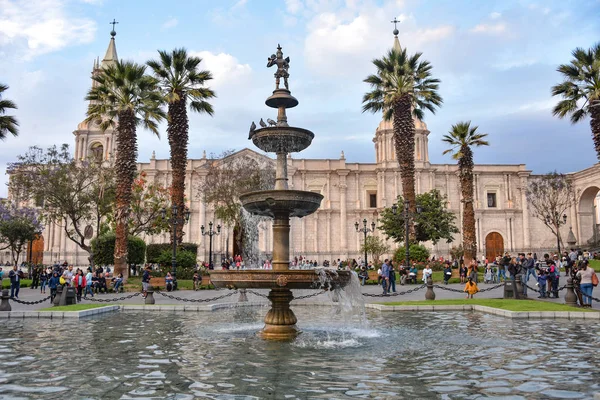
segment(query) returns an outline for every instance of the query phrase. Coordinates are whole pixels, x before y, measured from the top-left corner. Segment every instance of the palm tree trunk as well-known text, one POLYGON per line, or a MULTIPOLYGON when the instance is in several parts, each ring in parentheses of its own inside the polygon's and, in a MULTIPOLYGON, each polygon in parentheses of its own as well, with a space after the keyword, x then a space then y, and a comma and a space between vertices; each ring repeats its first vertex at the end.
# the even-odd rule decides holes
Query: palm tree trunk
POLYGON ((170 148, 172 175, 172 204, 177 206, 178 212, 177 216, 176 235, 177 241, 180 245, 183 239, 184 207, 185 177, 186 173, 187 161, 188 129, 188 121, 186 103, 186 98, 182 93, 178 93, 180 100, 170 103, 168 107, 168 127, 167 129, 170 148))
POLYGON ((590 123, 593 139, 594 144, 597 155, 598 160, 600 161, 600 101, 596 100, 592 101, 589 108, 591 117, 590 123))
MULTIPOLYGON (((393 105, 393 128, 394 142, 397 159, 399 163, 401 178, 402 182, 403 198, 409 201, 409 209, 412 213, 416 212, 415 173, 414 155, 415 147, 415 130, 414 121, 412 115, 410 98, 405 96, 393 105)), ((414 221, 411 219, 409 227, 409 235, 410 241, 415 241, 414 221)))
POLYGON ((136 172, 137 150, 137 143, 135 123, 135 118, 132 110, 127 110, 119 113, 119 123, 116 130, 117 152, 115 163, 116 183, 116 209, 115 214, 116 228, 115 232, 116 236, 114 255, 114 274, 122 273, 124 278, 128 278, 127 258, 128 250, 127 246, 128 240, 128 229, 129 211, 132 195, 132 187, 136 172))
POLYGON ((472 259, 476 258, 476 237, 475 218, 473 202, 474 193, 473 180, 473 154, 471 150, 467 145, 461 148, 462 157, 458 161, 463 207, 463 243, 465 264, 469 263, 472 259))

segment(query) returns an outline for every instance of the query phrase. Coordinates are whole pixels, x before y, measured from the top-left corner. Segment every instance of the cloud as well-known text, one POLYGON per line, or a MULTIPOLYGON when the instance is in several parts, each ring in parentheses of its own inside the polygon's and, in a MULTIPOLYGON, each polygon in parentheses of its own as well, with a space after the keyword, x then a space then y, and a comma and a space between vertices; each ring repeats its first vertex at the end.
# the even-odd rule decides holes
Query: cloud
POLYGON ((493 19, 497 19, 501 17, 502 15, 501 13, 497 12, 493 12, 490 14, 490 18, 493 19))
POLYGON ((245 6, 247 2, 247 0, 238 0, 232 7, 233 11, 234 10, 245 6))
POLYGON ((238 62, 237 58, 227 53, 218 53, 216 54, 209 51, 201 51, 199 52, 191 52, 190 55, 196 56, 202 58, 203 61, 201 67, 210 71, 213 76, 213 80, 210 81, 209 86, 217 88, 227 85, 234 84, 250 76, 252 70, 249 64, 242 64, 238 62))
POLYGON ((292 14, 296 14, 303 9, 303 4, 301 0, 285 0, 287 13, 288 12, 292 14))
POLYGON ((174 17, 170 17, 162 24, 161 28, 164 30, 167 30, 176 27, 178 24, 178 19, 174 17))
POLYGON ((502 23, 499 23, 495 24, 479 24, 472 28, 470 31, 474 33, 498 34, 502 33, 506 31, 506 24, 502 23))
POLYGON ((39 55, 59 50, 67 46, 88 43, 93 40, 96 29, 96 23, 90 19, 71 16, 66 10, 66 0, 19 1, 5 0, 0 0, 0 46, 13 46, 22 59, 30 59, 39 55))

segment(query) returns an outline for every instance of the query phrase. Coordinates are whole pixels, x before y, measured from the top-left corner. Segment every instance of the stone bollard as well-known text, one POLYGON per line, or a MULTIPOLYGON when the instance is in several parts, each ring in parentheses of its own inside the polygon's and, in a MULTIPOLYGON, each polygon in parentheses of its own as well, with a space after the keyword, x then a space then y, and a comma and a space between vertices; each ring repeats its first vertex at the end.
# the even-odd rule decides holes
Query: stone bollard
POLYGON ((427 280, 426 284, 427 286, 427 290, 425 295, 425 299, 428 300, 435 300, 436 296, 434 291, 433 288, 433 282, 431 277, 430 276, 427 280))
POLYGON ((68 287, 62 285, 58 287, 62 287, 59 303, 59 306, 66 306, 67 304, 67 295, 68 287))
POLYGON ((11 311, 11 306, 9 302, 10 297, 8 289, 4 289, 0 298, 1 299, 0 304, 0 311, 11 311))
POLYGON ((527 297, 523 295, 523 286, 521 280, 522 275, 517 275, 515 278, 515 291, 516 289, 515 297, 516 299, 520 299, 525 297, 527 297))
POLYGON ((65 291, 64 290, 65 293, 66 305, 73 305, 77 303, 76 298, 76 289, 73 287, 67 287, 65 291))
POLYGON ((514 287, 512 282, 510 281, 504 281, 504 293, 503 298, 506 299, 511 299, 515 297, 514 294, 514 287))
POLYGON ((575 307, 577 306, 577 297, 574 290, 573 280, 570 276, 569 278, 568 276, 566 285, 565 304, 567 305, 575 307))
POLYGON ((239 289, 239 295, 238 302, 248 302, 247 293, 246 294, 246 289, 239 289))
POLYGON ((155 300, 153 295, 154 291, 154 290, 153 286, 149 286, 146 292, 145 304, 155 304, 155 300))
POLYGON ((53 306, 58 306, 60 305, 60 301, 62 297, 63 290, 63 286, 62 285, 58 285, 56 294, 53 300, 53 306))

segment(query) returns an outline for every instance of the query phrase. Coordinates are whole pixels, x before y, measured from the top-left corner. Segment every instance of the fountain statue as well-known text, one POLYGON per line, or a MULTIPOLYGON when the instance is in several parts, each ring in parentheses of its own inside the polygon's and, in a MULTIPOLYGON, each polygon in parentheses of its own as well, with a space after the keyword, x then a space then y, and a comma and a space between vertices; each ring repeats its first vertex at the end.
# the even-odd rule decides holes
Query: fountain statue
POLYGON ((304 217, 317 211, 323 198, 322 194, 306 191, 292 190, 288 189, 287 158, 288 153, 301 151, 309 147, 315 135, 310 131, 302 128, 290 127, 287 121, 286 109, 298 106, 298 100, 291 95, 288 82, 290 57, 283 58, 282 47, 278 45, 277 52, 268 59, 267 67, 278 66, 275 73, 276 87, 271 96, 265 102, 267 106, 278 109, 277 121, 268 120, 269 126, 261 120, 260 129, 252 121, 249 138, 257 147, 266 152, 273 152, 277 155, 275 186, 274 190, 251 192, 239 197, 244 208, 252 214, 273 218, 273 257, 271 270, 211 271, 211 281, 217 287, 244 288, 266 288, 271 289, 268 297, 271 302, 271 307, 264 319, 265 325, 259 334, 263 339, 278 340, 289 340, 295 338, 300 332, 296 326, 297 319, 290 307, 290 302, 294 299, 291 289, 335 289, 345 286, 350 280, 351 272, 324 269, 314 270, 290 270, 290 217, 304 217), (279 87, 280 77, 284 79, 285 89, 279 87))

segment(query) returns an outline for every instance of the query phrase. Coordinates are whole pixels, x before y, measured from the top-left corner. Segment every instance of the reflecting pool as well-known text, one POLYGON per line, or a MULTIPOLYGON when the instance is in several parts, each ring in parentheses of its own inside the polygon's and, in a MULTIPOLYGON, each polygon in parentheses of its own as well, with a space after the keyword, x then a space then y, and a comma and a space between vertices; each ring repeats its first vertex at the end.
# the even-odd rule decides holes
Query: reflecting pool
POLYGON ((497 398, 508 399, 589 398, 600 391, 600 323, 591 321, 545 320, 520 321, 472 312, 367 313, 367 322, 350 321, 333 307, 294 307, 303 333, 292 343, 265 342, 256 336, 267 308, 238 308, 209 313, 122 312, 79 321, 34 319, 4 321, 0 343, 0 399, 42 398, 97 399, 351 399, 355 398, 384 399, 416 398, 420 399, 497 398))

